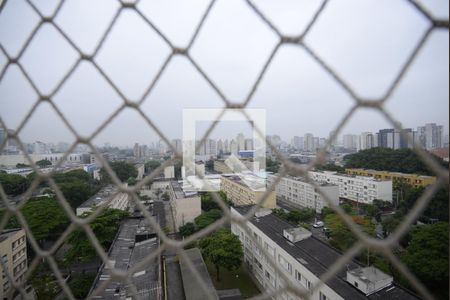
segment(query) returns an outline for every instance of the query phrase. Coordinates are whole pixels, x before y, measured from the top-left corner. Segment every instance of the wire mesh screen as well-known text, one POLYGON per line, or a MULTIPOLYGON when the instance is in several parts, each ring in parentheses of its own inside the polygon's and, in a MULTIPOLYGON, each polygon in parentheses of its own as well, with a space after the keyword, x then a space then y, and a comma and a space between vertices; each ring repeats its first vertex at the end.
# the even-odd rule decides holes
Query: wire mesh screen
MULTIPOLYGON (((16 66, 39 97, 33 104, 15 131, 9 131, 5 140, 0 146, 0 150, 4 149, 7 138, 16 140, 37 175, 26 192, 15 202, 6 194, 4 188, 0 185, 0 193, 6 212, 0 223, 0 229, 4 228, 10 217, 15 216, 25 230, 29 244, 37 255, 30 263, 24 280, 16 283, 11 274, 6 274, 13 288, 26 297, 25 287, 31 275, 43 259, 47 261, 67 299, 75 299, 54 257, 56 251, 76 229, 80 228, 84 231, 107 269, 110 276, 97 284, 88 297, 95 298, 113 281, 126 282, 133 299, 146 298, 137 291, 132 277, 147 264, 158 258, 165 249, 177 251, 230 222, 238 224, 248 232, 247 221, 254 215, 257 205, 243 217, 233 215, 218 194, 213 192, 213 198, 223 211, 223 218, 183 240, 172 239, 167 236, 156 219, 146 209, 139 199, 138 192, 152 180, 164 167, 172 164, 183 156, 171 144, 163 129, 157 126, 141 107, 148 95, 152 93, 156 84, 176 56, 184 56, 223 102, 223 109, 239 109, 245 116, 245 109, 252 101, 253 97, 276 54, 287 45, 302 48, 316 64, 332 77, 354 101, 352 107, 342 118, 329 141, 319 152, 316 159, 305 167, 290 161, 267 139, 267 145, 274 153, 283 166, 276 181, 272 183, 258 203, 262 203, 283 175, 290 173, 308 178, 308 171, 323 160, 332 140, 336 137, 347 122, 358 109, 367 108, 379 112, 397 129, 401 131, 401 125, 384 107, 433 32, 440 30, 448 31, 449 25, 448 20, 436 18, 417 0, 404 1, 429 21, 428 28, 417 43, 386 91, 377 99, 369 99, 359 96, 339 73, 304 41, 321 16, 329 1, 323 1, 302 32, 297 35, 284 35, 253 1, 243 1, 257 18, 267 25, 279 40, 262 65, 255 81, 242 102, 233 102, 208 75, 191 54, 191 49, 217 1, 211 1, 199 19, 196 27, 186 47, 179 48, 140 10, 137 1, 120 1, 118 6, 92 53, 84 52, 71 37, 54 21, 66 2, 61 0, 52 15, 45 15, 39 10, 34 1, 29 0, 25 3, 41 18, 15 56, 10 55, 4 45, 0 45, 1 52, 7 61, 0 73, 0 83, 4 81, 8 68, 16 66), (52 176, 55 172, 43 173, 32 160, 19 136, 26 123, 43 103, 50 105, 76 139, 54 167, 59 167, 79 143, 87 145, 102 165, 120 192, 127 193, 148 222, 156 231, 161 243, 158 248, 126 271, 116 269, 89 224, 107 207, 103 205, 87 218, 77 217, 52 176), (95 59, 105 45, 119 18, 126 11, 134 11, 148 27, 161 38, 170 49, 169 55, 163 58, 163 63, 143 94, 137 101, 126 96, 117 83, 113 81, 95 59), (124 185, 98 150, 93 144, 93 139, 125 109, 133 109, 159 136, 176 155, 134 186, 124 185), (82 63, 90 64, 123 101, 90 136, 81 136, 54 102, 54 97, 82 63), (43 26, 52 26, 77 54, 77 59, 58 80, 57 86, 47 93, 43 93, 33 78, 22 65, 21 58, 43 26), (71 223, 50 249, 44 250, 34 236, 21 210, 39 184, 44 181, 55 191, 56 198, 70 219, 71 223)), ((257 299, 274 297, 288 292, 301 298, 308 299, 364 248, 368 247, 383 254, 411 284, 423 298, 432 299, 432 294, 407 268, 393 253, 392 249, 424 210, 438 189, 448 184, 448 171, 434 161, 428 153, 419 147, 413 149, 438 177, 436 183, 423 194, 398 228, 386 240, 377 240, 364 233, 340 207, 334 205, 326 195, 322 195, 359 240, 320 277, 321 281, 308 290, 293 283, 282 271, 266 250, 262 249, 263 254, 284 280, 284 286, 262 292, 257 299)), ((193 264, 182 251, 178 254, 185 260, 194 277, 202 281, 193 264)), ((209 296, 208 288, 204 282, 202 285, 205 297, 209 296)), ((0 125, 5 128, 4 116, 0 113, 0 125)), ((212 128, 202 138, 201 143, 205 143, 212 128)), ((1 1, 2 11, 9 1, 1 1)), ((248 234, 254 244, 259 244, 252 235, 248 234)), ((162 298, 162 289, 155 297, 162 298)))

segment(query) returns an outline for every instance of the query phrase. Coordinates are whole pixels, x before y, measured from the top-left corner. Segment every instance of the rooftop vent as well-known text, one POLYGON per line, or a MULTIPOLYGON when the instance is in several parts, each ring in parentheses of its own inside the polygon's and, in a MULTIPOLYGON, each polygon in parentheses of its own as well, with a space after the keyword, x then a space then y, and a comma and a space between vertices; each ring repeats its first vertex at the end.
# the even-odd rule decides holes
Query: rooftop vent
POLYGON ((290 241, 290 242, 295 243, 308 238, 311 236, 311 232, 301 227, 295 227, 297 228, 292 228, 284 229, 283 232, 283 236, 290 241))
POLYGON ((367 296, 383 289, 391 285, 393 281, 393 277, 372 266, 363 268, 362 267, 347 271, 347 282, 348 282, 362 292, 367 296))
POLYGON ((270 209, 265 209, 261 208, 255 212, 255 217, 257 218, 266 216, 272 213, 272 210, 270 209))

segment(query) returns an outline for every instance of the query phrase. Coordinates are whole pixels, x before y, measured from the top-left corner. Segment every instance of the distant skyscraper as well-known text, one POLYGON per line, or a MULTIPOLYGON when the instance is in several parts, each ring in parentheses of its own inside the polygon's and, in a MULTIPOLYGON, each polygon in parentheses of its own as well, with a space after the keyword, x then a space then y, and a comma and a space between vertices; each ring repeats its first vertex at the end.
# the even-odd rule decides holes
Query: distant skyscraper
POLYGON ((303 138, 298 136, 294 136, 292 139, 291 144, 293 148, 299 150, 303 148, 303 138))
POLYGON ((224 142, 224 153, 230 153, 230 148, 228 139, 227 138, 224 142))
POLYGON ((441 125, 437 125, 434 123, 429 123, 424 126, 418 127, 419 140, 420 140, 422 145, 428 150, 437 148, 441 148, 443 144, 443 126, 441 125))
POLYGON ((181 154, 183 150, 183 146, 182 141, 181 139, 173 139, 171 142, 172 145, 177 152, 181 154))
POLYGON ((237 136, 236 140, 238 148, 238 151, 245 150, 245 136, 241 133, 240 132, 237 136))
POLYGON ((393 140, 394 138, 394 129, 383 129, 378 131, 378 147, 387 148, 393 148, 394 144, 393 140))
POLYGON ((352 134, 345 134, 343 137, 343 145, 345 149, 354 150, 358 149, 357 148, 357 136, 352 134))
POLYGON ((363 132, 359 137, 359 145, 358 150, 364 150, 369 149, 373 147, 373 134, 370 132, 363 132))
POLYGON ((306 133, 304 137, 304 150, 309 152, 313 152, 314 150, 314 136, 310 133, 306 133))
POLYGON ((245 139, 245 150, 254 150, 253 139, 245 139))
POLYGON ((230 143, 230 153, 234 155, 238 155, 238 145, 237 143, 233 138, 230 143))
POLYGON ((217 153, 218 155, 222 155, 224 152, 224 141, 223 143, 222 139, 219 139, 217 142, 217 153))

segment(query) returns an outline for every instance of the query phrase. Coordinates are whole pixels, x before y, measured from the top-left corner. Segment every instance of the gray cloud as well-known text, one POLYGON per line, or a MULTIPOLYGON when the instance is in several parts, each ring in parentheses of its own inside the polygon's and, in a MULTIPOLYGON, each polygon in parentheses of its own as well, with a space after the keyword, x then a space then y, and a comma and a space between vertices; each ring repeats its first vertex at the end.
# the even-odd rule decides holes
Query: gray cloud
MULTIPOLYGON (((427 20, 405 1, 379 0, 331 1, 304 41, 361 96, 374 98, 382 96, 429 25, 427 20)), ((310 132, 320 136, 328 136, 354 102, 329 74, 300 47, 283 45, 274 58, 249 106, 267 109, 267 132, 280 134, 285 139, 310 132)), ((242 0, 219 0, 213 8, 190 52, 193 58, 231 101, 240 102, 246 98, 262 67, 278 40, 276 36, 242 0)), ((170 47, 133 11, 123 11, 95 59, 124 95, 134 101, 140 98, 170 52, 170 47)), ((448 31, 435 31, 385 107, 406 127, 415 127, 431 121, 443 124, 448 133, 449 66, 448 31)), ((174 57, 153 90, 142 105, 142 109, 169 138, 182 137, 182 108, 219 108, 225 104, 186 58, 174 57)), ((53 100, 76 130, 83 135, 90 135, 122 102, 118 95, 89 63, 81 63, 53 100)), ((42 93, 49 93, 77 58, 76 53, 51 25, 43 25, 20 60, 42 93)), ((119 5, 117 1, 66 1, 55 20, 82 51, 91 54, 119 5)), ((209 1, 164 1, 140 1, 139 10, 159 28, 175 46, 186 47, 209 1)), ((9 67, 0 84, 0 116, 9 128, 16 128, 38 97, 15 65, 9 67)), ((9 1, 0 15, 0 44, 14 57, 40 18, 21 0, 9 1)), ((320 4, 319 1, 261 1, 253 1, 284 34, 293 35, 300 34, 320 4)), ((96 137, 94 142, 130 145, 135 142, 146 143, 159 139, 138 114, 128 109, 123 112, 96 137)), ((19 136, 25 141, 70 141, 74 138, 48 104, 42 104, 19 136)), ((378 114, 366 109, 358 111, 344 128, 344 132, 357 133, 391 126, 378 114)), ((448 1, 430 1, 425 4, 435 14, 448 19, 448 1)), ((55 1, 34 1, 47 16, 55 9, 55 1)), ((6 58, 0 53, 0 69, 5 65, 6 58)))

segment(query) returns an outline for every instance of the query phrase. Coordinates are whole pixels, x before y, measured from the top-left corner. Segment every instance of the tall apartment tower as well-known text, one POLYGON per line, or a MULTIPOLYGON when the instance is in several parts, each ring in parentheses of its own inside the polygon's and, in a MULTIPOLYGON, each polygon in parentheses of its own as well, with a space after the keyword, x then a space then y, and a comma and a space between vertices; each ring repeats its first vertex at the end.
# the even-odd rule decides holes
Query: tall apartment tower
POLYGON ((306 133, 304 137, 304 150, 309 152, 313 152, 314 148, 314 136, 310 133, 306 133))
POLYGON ((434 123, 429 123, 424 126, 419 126, 417 132, 418 130, 419 139, 422 145, 423 146, 428 150, 437 148, 441 148, 443 145, 443 126, 441 125, 437 125, 434 123))

